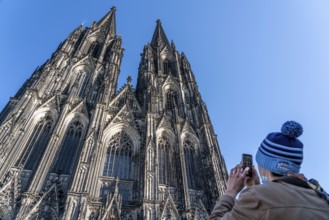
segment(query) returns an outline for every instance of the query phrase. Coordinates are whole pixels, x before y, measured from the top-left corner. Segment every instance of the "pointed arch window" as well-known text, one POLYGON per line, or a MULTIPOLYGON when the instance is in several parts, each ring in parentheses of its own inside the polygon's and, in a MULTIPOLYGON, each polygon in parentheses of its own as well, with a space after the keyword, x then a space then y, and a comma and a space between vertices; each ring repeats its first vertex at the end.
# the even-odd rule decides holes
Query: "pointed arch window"
POLYGON ((67 174, 71 174, 75 164, 78 152, 79 152, 81 139, 83 131, 84 128, 82 123, 78 121, 73 121, 75 122, 70 123, 63 140, 61 145, 61 149, 57 160, 55 166, 54 170, 56 173, 67 174))
POLYGON ((77 97, 78 95, 78 97, 82 97, 84 93, 84 92, 86 89, 88 81, 87 78, 87 73, 85 72, 80 72, 79 75, 78 80, 77 80, 79 84, 78 91, 77 97))
POLYGON ((113 50, 112 52, 113 48, 112 50, 115 41, 111 41, 111 42, 108 46, 105 53, 104 60, 108 62, 111 61, 113 54, 113 50))
POLYGON ((105 163, 103 171, 103 176, 117 177, 120 179, 131 179, 132 154, 133 154, 133 144, 130 138, 126 133, 122 131, 113 136, 110 141, 106 156, 105 163))
POLYGON ((171 183, 172 179, 172 154, 171 147, 168 140, 164 137, 163 137, 159 139, 158 147, 159 151, 159 183, 161 184, 165 184, 169 185, 171 183))
POLYGON ((89 99, 88 97, 89 102, 94 103, 99 99, 102 93, 103 92, 99 92, 102 91, 103 84, 101 83, 104 81, 104 77, 103 74, 99 74, 97 77, 97 78, 91 88, 91 92, 89 94, 89 99))
POLYGON ((31 170, 35 170, 40 162, 45 150, 48 143, 53 121, 52 117, 48 116, 43 116, 38 122, 35 127, 25 148, 25 150, 21 156, 18 163, 23 165, 24 169, 31 170))
POLYGON ((164 74, 169 74, 170 72, 170 64, 168 59, 165 59, 163 62, 163 68, 164 74))
POLYGON ((170 92, 169 91, 166 95, 166 102, 167 100, 166 105, 167 110, 171 110, 173 107, 173 96, 172 98, 173 94, 170 92))
POLYGON ((90 46, 88 50, 88 54, 90 54, 95 58, 97 58, 99 47, 99 45, 97 41, 96 41, 94 42, 93 42, 90 46))
POLYGON ((195 152, 193 146, 193 144, 188 140, 187 139, 184 143, 184 149, 185 165, 187 180, 189 189, 196 189, 197 187, 196 181, 197 177, 196 161, 195 152))
POLYGON ((166 108, 167 112, 168 112, 172 114, 173 112, 174 107, 177 106, 177 99, 176 92, 172 90, 168 90, 166 94, 166 108))

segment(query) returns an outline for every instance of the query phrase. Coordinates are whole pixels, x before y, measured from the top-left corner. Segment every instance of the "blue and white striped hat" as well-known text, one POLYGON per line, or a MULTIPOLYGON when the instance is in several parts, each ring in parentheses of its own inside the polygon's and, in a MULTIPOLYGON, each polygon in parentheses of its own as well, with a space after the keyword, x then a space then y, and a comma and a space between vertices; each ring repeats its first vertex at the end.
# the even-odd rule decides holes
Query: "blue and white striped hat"
POLYGON ((264 139, 260 146, 256 155, 256 160, 259 165, 264 168, 274 173, 282 175, 287 175, 289 172, 298 173, 300 169, 303 158, 303 143, 296 138, 301 135, 303 131, 302 127, 299 123, 292 121, 288 121, 282 125, 281 132, 277 132, 271 133, 264 139))

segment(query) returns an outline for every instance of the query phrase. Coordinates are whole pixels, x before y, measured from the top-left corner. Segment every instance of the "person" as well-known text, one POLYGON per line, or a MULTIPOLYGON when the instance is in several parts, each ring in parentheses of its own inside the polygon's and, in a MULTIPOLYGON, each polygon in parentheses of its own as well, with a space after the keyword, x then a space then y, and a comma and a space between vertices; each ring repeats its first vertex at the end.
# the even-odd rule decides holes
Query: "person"
POLYGON ((303 130, 302 126, 298 123, 293 121, 289 121, 283 124, 280 132, 275 132, 268 134, 259 147, 256 155, 256 159, 260 176, 254 167, 251 168, 253 173, 252 177, 247 177, 247 173, 251 169, 247 167, 242 171, 242 163, 239 164, 231 170, 227 183, 227 188, 224 194, 217 201, 209 219, 214 220, 251 220, 255 219, 274 220, 329 220, 329 196, 319 185, 315 180, 307 181, 305 177, 299 173, 303 157, 303 143, 297 138, 302 134, 303 130), (235 198, 240 192, 239 198, 235 202, 235 198), (259 184, 261 179, 263 184, 259 184))

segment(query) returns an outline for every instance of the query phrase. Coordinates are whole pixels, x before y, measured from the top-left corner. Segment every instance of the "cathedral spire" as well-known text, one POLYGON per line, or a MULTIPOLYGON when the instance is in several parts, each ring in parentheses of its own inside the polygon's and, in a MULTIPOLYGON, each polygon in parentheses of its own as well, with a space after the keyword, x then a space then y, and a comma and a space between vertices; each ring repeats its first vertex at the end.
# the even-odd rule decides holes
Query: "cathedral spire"
POLYGON ((116 35, 114 6, 100 21, 94 22, 90 28, 81 26, 75 30, 42 66, 37 69, 0 114, 0 219, 95 219, 143 219, 147 220, 166 219, 206 219, 217 198, 224 193, 227 172, 207 109, 201 97, 190 65, 184 53, 180 54, 173 43, 169 42, 158 19, 151 43, 144 47, 138 71, 137 88, 133 88, 130 75, 124 87, 117 92, 117 84, 123 56, 122 40, 120 35, 116 35))
POLYGON ((116 7, 112 7, 110 11, 97 23, 98 27, 105 27, 105 29, 110 31, 111 32, 115 35, 116 33, 116 21, 115 17, 116 7))
POLYGON ((152 38, 151 45, 154 48, 160 47, 160 50, 162 50, 166 45, 168 49, 170 49, 170 45, 166 35, 162 27, 161 22, 159 19, 156 21, 157 25, 152 38))

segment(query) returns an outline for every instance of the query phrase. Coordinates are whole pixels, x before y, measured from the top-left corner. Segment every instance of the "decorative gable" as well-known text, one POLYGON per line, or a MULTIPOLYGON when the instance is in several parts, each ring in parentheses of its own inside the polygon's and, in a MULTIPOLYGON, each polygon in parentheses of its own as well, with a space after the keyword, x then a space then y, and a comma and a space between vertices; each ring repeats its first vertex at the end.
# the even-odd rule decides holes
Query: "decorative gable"
POLYGON ((71 113, 73 113, 78 112, 83 114, 87 116, 89 116, 89 112, 86 106, 85 100, 82 101, 73 108, 70 112, 71 113))
POLYGON ((172 87, 172 86, 176 88, 174 89, 177 90, 179 89, 179 85, 177 80, 175 79, 173 75, 169 74, 171 75, 168 75, 168 76, 163 84, 163 87, 165 91, 167 86, 172 87))
POLYGON ((81 69, 85 69, 86 71, 91 72, 91 70, 94 70, 96 65, 95 62, 89 54, 87 55, 75 64, 73 65, 72 70, 72 71, 77 72, 81 70, 81 69))
POLYGON ((208 213, 205 207, 202 202, 203 201, 199 199, 195 205, 194 220, 207 220, 209 217, 208 213))
POLYGON ((167 189, 167 197, 163 207, 162 210, 161 216, 161 220, 172 219, 180 219, 179 217, 179 213, 177 209, 176 210, 176 206, 169 191, 167 189))
POLYGON ((118 183, 118 179, 115 179, 115 188, 114 193, 108 194, 104 212, 102 215, 101 220, 112 219, 122 220, 121 219, 121 211, 122 199, 120 193, 119 195, 118 183))
POLYGON ((47 107, 49 107, 51 109, 56 109, 58 113, 59 111, 60 113, 61 103, 62 103, 61 98, 61 97, 56 95, 54 96, 49 99, 44 103, 40 106, 40 108, 47 107))
POLYGON ((117 108, 121 108, 123 105, 128 104, 130 108, 133 112, 142 112, 142 110, 138 101, 137 100, 135 95, 134 92, 129 84, 127 84, 119 93, 110 103, 109 106, 112 107, 117 108))
POLYGON ((110 124, 114 124, 118 123, 125 122, 133 127, 137 129, 137 126, 136 126, 134 117, 132 112, 128 104, 125 104, 118 113, 113 119, 110 123, 110 124))
POLYGON ((169 120, 165 114, 161 119, 157 127, 158 130, 162 128, 166 130, 171 130, 169 131, 173 132, 173 130, 172 126, 170 122, 170 118, 169 120))
POLYGON ((191 133, 196 136, 196 134, 194 130, 191 126, 188 120, 186 120, 182 129, 182 132, 181 133, 187 132, 191 133))
POLYGON ((15 211, 14 209, 17 197, 20 195, 20 182, 18 176, 19 178, 19 172, 12 172, 12 170, 4 183, 4 184, 0 190, 0 206, 1 208, 0 219, 6 220, 13 219, 13 218, 15 211))
POLYGON ((95 39, 100 39, 105 40, 106 34, 104 30, 100 29, 95 29, 94 31, 89 34, 88 38, 95 39))
POLYGON ((166 45, 162 50, 160 54, 160 55, 163 59, 166 58, 170 60, 174 60, 175 58, 172 54, 172 53, 171 49, 169 45, 166 45))
MULTIPOLYGON (((29 210, 26 214, 21 212, 19 216, 23 219, 29 219, 38 216, 44 219, 59 219, 60 213, 59 199, 59 195, 56 183, 53 183, 53 184, 39 199, 35 198, 28 199, 25 203, 25 207, 27 207, 28 208, 24 210, 29 210), (32 206, 29 206, 29 200, 34 200, 34 202, 32 202, 32 206)), ((23 204, 24 205, 24 201, 23 204)))

